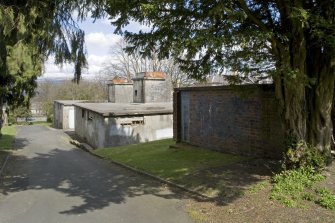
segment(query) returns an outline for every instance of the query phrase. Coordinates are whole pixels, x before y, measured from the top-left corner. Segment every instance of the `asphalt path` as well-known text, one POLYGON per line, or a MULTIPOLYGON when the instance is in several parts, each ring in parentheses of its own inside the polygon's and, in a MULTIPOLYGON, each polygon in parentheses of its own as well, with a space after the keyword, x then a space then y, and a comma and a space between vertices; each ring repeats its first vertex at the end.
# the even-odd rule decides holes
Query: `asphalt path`
POLYGON ((157 182, 128 170, 95 157, 75 147, 69 143, 68 136, 62 131, 40 126, 23 126, 18 128, 18 132, 15 144, 16 150, 9 160, 1 180, 0 209, 0 223, 7 223, 74 223, 79 222, 100 223, 143 222, 147 223, 154 222, 172 223, 192 222, 184 209, 184 201, 178 192, 174 192, 157 182))

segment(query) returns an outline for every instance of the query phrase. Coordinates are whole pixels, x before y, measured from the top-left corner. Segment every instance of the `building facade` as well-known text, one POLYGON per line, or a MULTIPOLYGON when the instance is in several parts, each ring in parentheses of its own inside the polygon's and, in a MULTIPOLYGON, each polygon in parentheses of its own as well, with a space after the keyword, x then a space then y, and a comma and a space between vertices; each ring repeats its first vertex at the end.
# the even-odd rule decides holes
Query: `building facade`
POLYGON ((133 84, 129 82, 128 81, 126 78, 115 78, 117 79, 113 79, 108 85, 108 102, 115 103, 132 103, 133 101, 133 84))
POLYGON ((151 141, 173 137, 173 120, 172 103, 158 103, 136 104, 112 103, 79 103, 75 105, 75 132, 78 137, 89 144, 94 148, 104 148, 151 141))
POLYGON ((74 130, 75 126, 75 115, 74 104, 82 102, 86 102, 85 101, 79 100, 56 100, 58 101, 54 101, 54 116, 53 125, 55 128, 67 130, 74 130))

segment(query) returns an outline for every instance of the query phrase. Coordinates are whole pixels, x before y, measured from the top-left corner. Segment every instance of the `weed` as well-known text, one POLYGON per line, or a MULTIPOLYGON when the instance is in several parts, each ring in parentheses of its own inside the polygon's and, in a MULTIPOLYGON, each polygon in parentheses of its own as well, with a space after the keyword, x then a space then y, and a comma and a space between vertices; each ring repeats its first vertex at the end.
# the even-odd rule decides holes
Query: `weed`
POLYGON ((271 198, 279 201, 286 206, 293 207, 300 206, 302 200, 314 200, 313 196, 307 192, 307 189, 311 189, 315 183, 324 179, 324 176, 316 172, 313 168, 309 167, 305 167, 293 170, 288 170, 274 176, 273 180, 274 182, 273 188, 271 192, 271 198))
POLYGON ((269 186, 269 181, 264 181, 262 182, 257 184, 248 189, 247 194, 255 194, 260 191, 264 189, 268 186, 269 186))
POLYGON ((331 191, 326 188, 318 188, 314 191, 319 195, 319 200, 316 202, 318 203, 323 207, 328 209, 335 210, 335 196, 331 191))

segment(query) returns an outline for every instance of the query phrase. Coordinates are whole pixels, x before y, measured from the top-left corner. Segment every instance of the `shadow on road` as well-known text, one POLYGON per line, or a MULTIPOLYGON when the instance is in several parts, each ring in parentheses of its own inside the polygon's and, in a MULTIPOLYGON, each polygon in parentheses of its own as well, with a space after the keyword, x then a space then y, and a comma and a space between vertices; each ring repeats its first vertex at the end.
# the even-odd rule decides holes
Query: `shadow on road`
POLYGON ((112 203, 118 204, 125 203, 127 198, 135 197, 149 194, 167 199, 180 199, 182 195, 163 188, 161 184, 109 163, 109 162, 95 158, 77 149, 65 150, 56 148, 47 154, 39 153, 30 159, 25 156, 12 156, 7 168, 4 179, 4 189, 3 194, 13 193, 28 190, 40 190, 51 189, 66 194, 67 197, 79 197, 83 200, 76 206, 72 206, 71 209, 60 212, 62 214, 79 214, 104 208, 112 203))
MULTIPOLYGON (((21 129, 21 136, 15 140, 15 148, 20 149, 10 159, 3 180, 3 194, 32 190, 53 190, 63 194, 67 197, 77 198, 77 204, 60 212, 67 215, 80 214, 102 209, 112 204, 119 204, 126 203, 129 198, 137 197, 141 199, 144 194, 167 199, 180 199, 185 198, 185 193, 175 188, 165 188, 165 185, 103 160, 99 159, 71 146, 64 138, 64 133, 60 131, 46 131, 45 127, 27 127, 21 129)), ((184 187, 200 190, 210 190, 220 188, 216 193, 217 199, 216 205, 224 206, 239 198, 246 189, 272 174, 270 170, 264 168, 265 160, 250 160, 221 167, 208 169, 185 176, 191 182, 201 182, 196 185, 188 184, 184 187), (195 188, 200 184, 203 188, 195 188)), ((199 197, 194 197, 187 193, 187 198, 191 197, 199 201, 205 201, 199 197)), ((142 203, 150 202, 147 196, 142 203)))
POLYGON ((14 149, 22 149, 29 144, 29 140, 25 138, 16 138, 14 141, 14 149))

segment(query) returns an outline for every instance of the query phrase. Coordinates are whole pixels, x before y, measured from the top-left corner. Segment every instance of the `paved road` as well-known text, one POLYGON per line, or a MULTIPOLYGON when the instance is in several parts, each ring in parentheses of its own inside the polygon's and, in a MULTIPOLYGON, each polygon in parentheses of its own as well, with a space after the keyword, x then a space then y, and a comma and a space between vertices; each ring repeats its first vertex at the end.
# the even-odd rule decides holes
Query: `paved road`
POLYGON ((117 166, 113 165, 106 161, 98 159, 72 146, 68 141, 67 135, 61 131, 47 128, 42 126, 27 126, 19 128, 16 143, 18 149, 10 159, 3 178, 3 192, 0 196, 0 223, 52 223, 56 222, 63 223, 69 222, 74 223, 78 222, 82 223, 127 222, 143 222, 147 223, 154 222, 192 222, 183 209, 183 201, 181 197, 172 191, 165 189, 158 183, 117 166))

